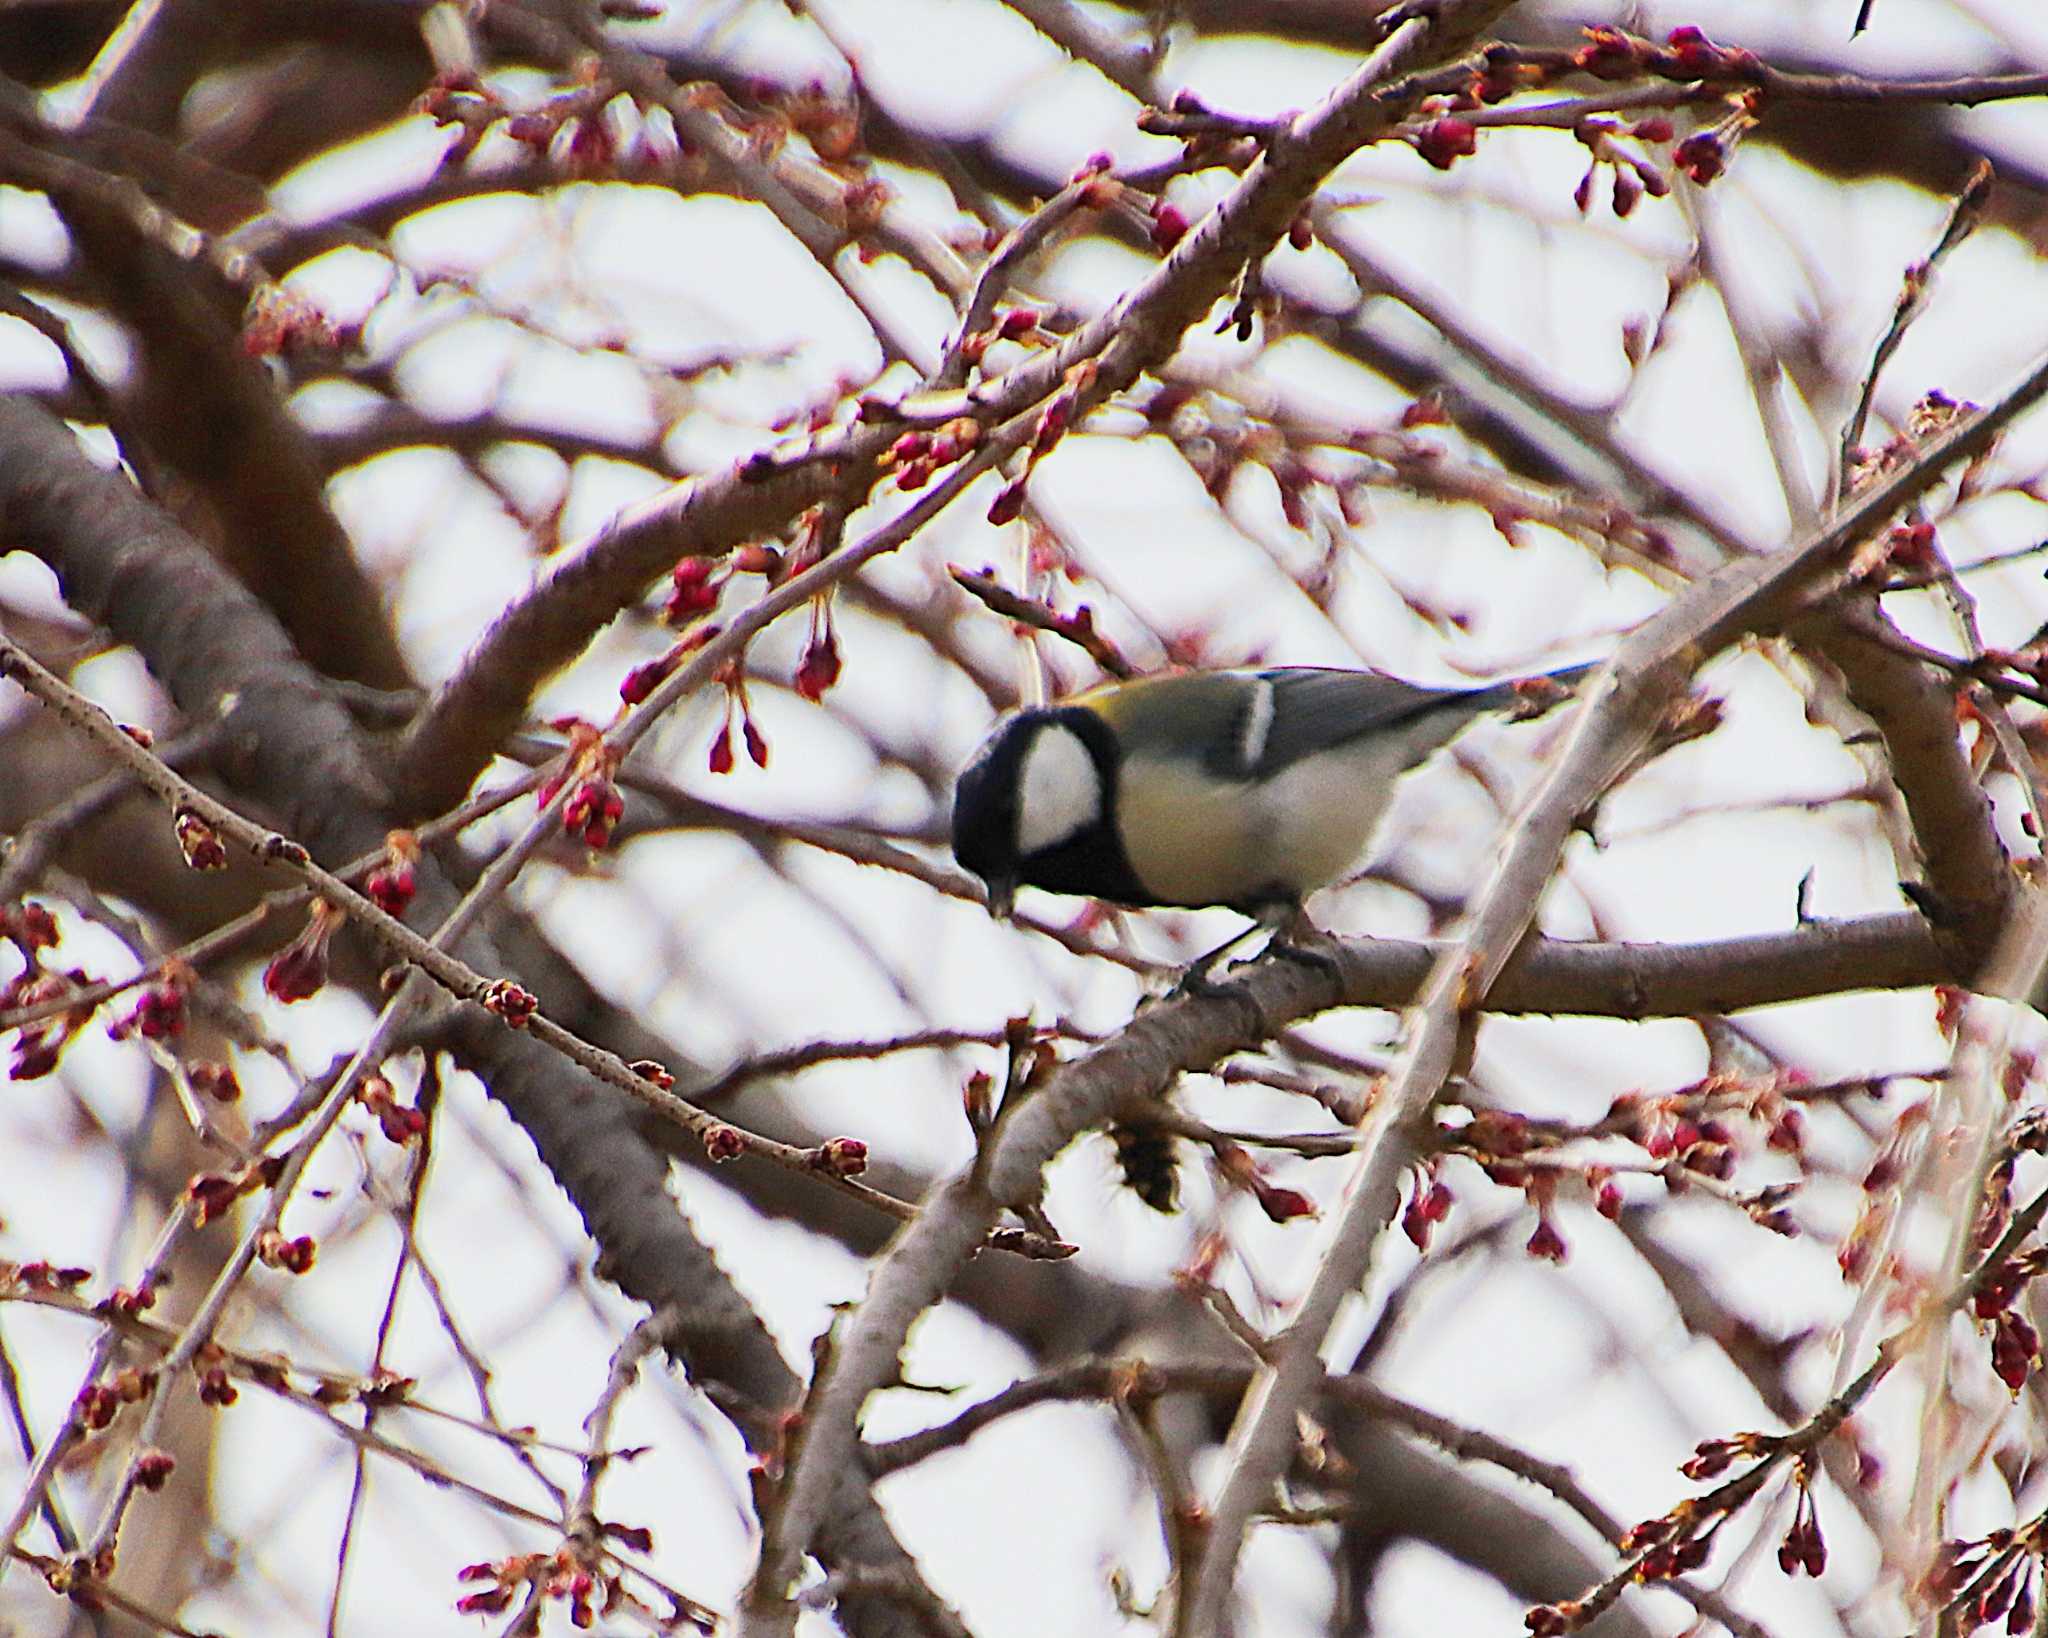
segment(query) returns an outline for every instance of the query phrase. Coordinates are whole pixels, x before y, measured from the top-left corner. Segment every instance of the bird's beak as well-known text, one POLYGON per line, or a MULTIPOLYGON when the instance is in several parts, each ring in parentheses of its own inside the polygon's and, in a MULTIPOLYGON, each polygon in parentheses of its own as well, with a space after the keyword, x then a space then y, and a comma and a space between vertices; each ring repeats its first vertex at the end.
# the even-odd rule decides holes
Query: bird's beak
POLYGON ((992 877, 985 880, 985 885, 988 908, 992 916, 998 919, 1007 919, 1011 915, 1018 883, 1013 877, 992 877))

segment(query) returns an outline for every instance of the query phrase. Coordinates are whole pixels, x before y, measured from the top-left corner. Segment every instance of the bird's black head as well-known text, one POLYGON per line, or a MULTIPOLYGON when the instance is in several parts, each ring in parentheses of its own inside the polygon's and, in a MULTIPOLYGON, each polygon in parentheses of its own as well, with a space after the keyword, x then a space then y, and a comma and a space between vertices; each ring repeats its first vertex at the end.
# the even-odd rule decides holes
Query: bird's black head
POLYGON ((1028 709, 1004 720, 991 734, 957 780, 952 821, 953 850, 959 863, 987 883, 991 911, 1004 915, 1019 884, 1106 898, 1125 903, 1147 903, 1124 855, 1113 819, 1117 761, 1114 738, 1103 719, 1082 706, 1028 709))

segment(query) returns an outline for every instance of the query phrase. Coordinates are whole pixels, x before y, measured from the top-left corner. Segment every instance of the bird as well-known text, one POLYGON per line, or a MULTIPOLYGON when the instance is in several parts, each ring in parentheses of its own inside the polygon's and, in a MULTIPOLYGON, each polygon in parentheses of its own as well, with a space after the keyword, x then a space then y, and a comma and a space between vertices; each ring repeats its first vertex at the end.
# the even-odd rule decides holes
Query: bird
MULTIPOLYGON (((1346 874, 1365 852, 1403 774, 1425 761, 1481 713, 1512 710, 1528 716, 1563 699, 1591 665, 1473 689, 1428 689, 1373 670, 1302 666, 1181 672, 1112 681, 1060 702, 1020 709, 1001 718, 957 777, 951 822, 952 848, 960 865, 983 881, 990 912, 1006 918, 1022 885, 1131 907, 1228 907, 1275 931, 1297 922, 1306 897, 1346 874)), ((1244 933, 1189 969, 1198 980, 1244 933)))

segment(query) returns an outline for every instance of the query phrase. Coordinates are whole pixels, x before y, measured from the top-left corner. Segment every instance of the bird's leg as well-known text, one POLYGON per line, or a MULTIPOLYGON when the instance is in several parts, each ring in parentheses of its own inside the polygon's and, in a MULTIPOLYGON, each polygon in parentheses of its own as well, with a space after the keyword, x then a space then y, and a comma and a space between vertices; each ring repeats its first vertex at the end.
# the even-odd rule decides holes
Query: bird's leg
POLYGON ((1294 906, 1285 923, 1275 929, 1264 953, 1269 956, 1296 962, 1324 973, 1341 984, 1343 977, 1342 965, 1331 952, 1329 937, 1313 925, 1303 908, 1294 906))
MULTIPOLYGON (((1209 995, 1238 992, 1242 986, 1236 981, 1220 983, 1211 976, 1232 952, 1247 941, 1263 933, 1270 935, 1266 953, 1291 954, 1283 945, 1291 928, 1313 932, 1306 922, 1305 914, 1298 903, 1283 901, 1263 905, 1245 912, 1253 917, 1252 924, 1189 964, 1176 988, 1176 992, 1209 995)), ((1301 950, 1299 958, 1329 966, 1334 972, 1334 962, 1312 950, 1301 950)))
POLYGON ((1260 932, 1272 930, 1261 918, 1213 948, 1190 963, 1174 987, 1174 994, 1191 994, 1210 997, 1241 992, 1241 985, 1234 981, 1220 982, 1211 976, 1233 951, 1260 932))

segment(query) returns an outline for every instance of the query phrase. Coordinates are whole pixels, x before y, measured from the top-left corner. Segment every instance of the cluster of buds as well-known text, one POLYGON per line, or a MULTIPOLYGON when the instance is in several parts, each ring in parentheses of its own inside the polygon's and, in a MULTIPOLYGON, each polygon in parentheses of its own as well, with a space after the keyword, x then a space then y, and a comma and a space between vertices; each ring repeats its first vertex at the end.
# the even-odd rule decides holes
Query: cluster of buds
POLYGON ((670 571, 671 589, 659 615, 664 623, 680 629, 716 607, 721 589, 733 572, 729 565, 721 565, 706 557, 691 556, 679 560, 670 571))
POLYGON ((544 1597, 566 1603, 571 1624, 580 1631, 593 1627, 599 1614, 609 1614, 620 1607, 639 1603, 623 1589, 618 1576, 586 1563, 573 1546, 566 1545, 552 1553, 529 1553, 468 1565, 458 1573, 460 1582, 490 1584, 457 1598, 455 1609, 462 1614, 501 1614, 531 1587, 544 1597))
POLYGON ((1037 342, 1046 339, 1039 327, 1042 315, 1035 308, 1018 306, 997 310, 987 327, 963 338, 959 349, 962 360, 970 365, 979 365, 990 346, 1002 341, 1037 342))
POLYGON ((835 1178, 850 1178, 865 1171, 868 1163, 868 1146, 863 1140, 843 1136, 830 1139, 805 1152, 805 1163, 814 1170, 835 1178))
POLYGON ((1483 66, 1478 70, 1455 105, 1466 109, 1496 105, 1521 92, 1540 89, 1549 84, 1553 76, 1553 68, 1544 62, 1523 60, 1515 47, 1498 43, 1483 50, 1483 66))
POLYGON ((364 881, 364 893, 386 914, 402 919, 417 892, 417 866, 423 852, 416 834, 409 830, 396 829, 387 834, 385 859, 371 871, 364 881))
POLYGON ((1795 1505, 1793 1520, 1779 1546, 1777 1556, 1781 1571, 1789 1576, 1803 1572, 1816 1579, 1825 1572, 1827 1554, 1811 1489, 1814 1466, 1811 1452, 1803 1452, 1794 1471, 1795 1505))
POLYGON ((1679 81, 1722 80, 1753 82, 1761 76, 1764 67, 1753 51, 1714 44, 1697 25, 1684 25, 1671 29, 1664 46, 1608 25, 1585 28, 1585 43, 1572 55, 1572 67, 1601 80, 1617 81, 1649 76, 1679 81))
POLYGON ((272 1228, 259 1235, 256 1246, 256 1256, 267 1266, 277 1268, 295 1275, 303 1275, 311 1271, 317 1252, 316 1242, 309 1236, 286 1237, 281 1230, 272 1228))
POLYGON ((1621 1552, 1642 1554, 1636 1574, 1644 1584, 1673 1579, 1702 1567, 1710 1555, 1713 1539, 1727 1515, 1704 1508, 1699 1500, 1684 1500, 1664 1515, 1638 1523, 1623 1534, 1619 1545, 1621 1552))
POLYGON ((2037 1252, 2006 1259, 1981 1273, 1971 1299, 1972 1316, 1991 1325, 1990 1361, 1993 1371, 2017 1398, 2030 1375, 2041 1364, 2041 1343, 2035 1327, 2012 1307, 2013 1302, 2048 1264, 2048 1253, 2037 1252))
POLYGON ((381 1367, 353 1386, 350 1396, 354 1402, 375 1409, 392 1409, 409 1403, 418 1386, 417 1379, 381 1367))
POLYGON ((125 1406, 141 1403, 153 1390, 157 1380, 155 1368, 131 1367, 118 1371, 109 1381, 89 1383, 82 1389, 74 1402, 73 1419, 83 1431, 90 1433, 102 1432, 111 1426, 125 1406))
POLYGON ((1439 1161, 1433 1158, 1417 1169, 1408 1204, 1401 1215, 1400 1226, 1418 1251, 1426 1251, 1435 1226, 1447 1219, 1455 1200, 1452 1190, 1438 1176, 1439 1161))
POLYGON ((536 799, 544 809, 567 785, 569 793, 559 812, 564 831, 593 848, 605 847, 624 811, 624 799, 613 778, 621 755, 594 726, 576 717, 562 717, 550 724, 566 735, 568 742, 561 762, 539 786, 536 799))
POLYGON ((1115 162, 1113 156, 1105 150, 1096 150, 1083 160, 1070 175, 1068 184, 1080 190, 1080 203, 1087 209, 1100 210, 1109 208, 1124 199, 1125 186, 1114 176, 1115 162))
POLYGON ((400 1102, 393 1084, 383 1074, 366 1075, 354 1093, 356 1100, 375 1117, 384 1136, 389 1142, 402 1147, 417 1142, 427 1131, 427 1115, 420 1109, 400 1102))
MULTIPOLYGON (((1714 1537, 1727 1515, 1705 1509, 1696 1501, 1684 1501, 1665 1515, 1639 1523, 1624 1533, 1619 1544, 1622 1553, 1641 1555, 1634 1569, 1634 1580, 1647 1585, 1675 1579, 1705 1565, 1714 1537)), ((1582 1630, 1605 1606, 1583 1600, 1568 1600, 1529 1609, 1524 1618, 1530 1638, 1558 1638, 1582 1630)))
POLYGON ((495 980, 487 986, 481 1000, 483 1007, 513 1029, 524 1029, 539 1010, 538 997, 507 980, 495 980))
POLYGON ((912 428, 899 435, 880 458, 881 469, 894 471, 897 489, 910 492, 924 487, 941 468, 959 461, 980 443, 984 431, 980 422, 971 416, 954 417, 932 430, 912 428))
POLYGON ((225 846, 214 827, 190 808, 178 810, 174 816, 174 834, 185 862, 190 868, 204 872, 224 870, 229 862, 225 846))
POLYGON ((1646 1105, 1631 1131, 1624 1125, 1625 1135, 1633 1137, 1651 1159, 1674 1161, 1680 1168, 1723 1180, 1733 1172, 1734 1136, 1722 1120, 1707 1115, 1695 1120, 1673 1107, 1673 1100, 1660 1100, 1646 1105))
POLYGON ((1755 1432, 1746 1432, 1726 1437, 1709 1439, 1697 1444, 1693 1455, 1680 1465, 1679 1471, 1688 1479, 1700 1482, 1719 1477, 1736 1461, 1762 1458, 1771 1454, 1783 1443, 1779 1437, 1755 1432))
POLYGON ((197 1379, 197 1395, 201 1403, 210 1407, 223 1408, 237 1402, 240 1393, 234 1384, 227 1368, 227 1354, 217 1343, 209 1342, 202 1347, 193 1359, 191 1367, 197 1379))
MULTIPOLYGON (((1631 1092, 1617 1097, 1601 1120, 1584 1128, 1535 1123, 1509 1110, 1476 1110, 1463 1125, 1445 1124, 1438 1132, 1439 1153, 1464 1155, 1498 1186, 1522 1190, 1538 1219, 1525 1249, 1531 1256, 1561 1262, 1569 1251, 1550 1209, 1566 1179, 1581 1179, 1598 1213, 1618 1221, 1627 1202, 1616 1172, 1633 1169, 1655 1177, 1674 1195, 1698 1183, 1725 1184, 1733 1177, 1738 1161, 1738 1136, 1730 1123, 1736 1116, 1764 1129, 1766 1147, 1797 1156, 1804 1142, 1804 1117, 1784 1093, 1800 1077, 1789 1075, 1749 1080, 1715 1075, 1678 1092, 1653 1097, 1631 1092), (1655 1166, 1622 1167, 1610 1161, 1571 1158, 1565 1145, 1620 1137, 1638 1145, 1655 1166)), ((1770 1231, 1790 1237, 1800 1232, 1789 1205, 1799 1185, 1784 1181, 1742 1196, 1722 1187, 1714 1191, 1770 1231)), ((1425 1247, 1434 1222, 1449 1208, 1449 1196, 1432 1172, 1426 1182, 1418 1179, 1401 1220, 1404 1231, 1420 1247, 1425 1247)))
POLYGON ((1944 1600, 1944 1629, 1966 1634, 1999 1624, 2011 1638, 2034 1631, 2042 1574, 2042 1520, 2038 1517, 2017 1529, 1996 1529, 1984 1538, 1943 1542, 1928 1590, 1944 1600))
POLYGON ((158 1293, 153 1285, 145 1281, 133 1287, 114 1287, 94 1308, 94 1312, 117 1319, 137 1320, 155 1306, 158 1293))
POLYGON ((344 913, 325 899, 314 898, 306 927, 271 958, 262 975, 262 987, 273 999, 288 1004, 308 998, 323 988, 329 975, 330 947, 333 936, 346 919, 344 913))
POLYGON ((829 590, 811 599, 809 633, 793 679, 794 691, 807 701, 818 703, 840 677, 843 668, 833 616, 833 601, 829 590))
POLYGON ((1623 138, 1654 145, 1671 142, 1675 132, 1671 121, 1664 116, 1655 116, 1625 125, 1605 117, 1582 120, 1573 133, 1592 155, 1592 162, 1574 192, 1574 202, 1582 215, 1590 211, 1596 177, 1603 166, 1612 170, 1612 207, 1617 217, 1628 217, 1644 195, 1661 198, 1669 193, 1670 183, 1664 172, 1643 155, 1625 144, 1623 138))
POLYGON ((91 1271, 83 1267, 53 1264, 41 1259, 18 1264, 0 1260, 0 1290, 16 1290, 34 1293, 62 1293, 74 1290, 91 1278, 91 1271))
POLYGON ((169 1452, 156 1448, 138 1452, 134 1460, 134 1480, 137 1487, 145 1491, 154 1492, 161 1491, 167 1484, 176 1464, 175 1459, 169 1452))
MULTIPOLYGON (((1443 1150, 1472 1159, 1495 1185, 1522 1191, 1538 1219, 1524 1250, 1532 1257, 1562 1264, 1569 1250, 1551 1212, 1563 1173, 1555 1164, 1531 1165, 1526 1158, 1536 1151, 1555 1148, 1561 1140, 1556 1132, 1537 1126, 1516 1112, 1492 1109, 1473 1110, 1468 1124, 1439 1132, 1443 1150)), ((1415 1224, 1404 1214, 1403 1226, 1414 1241, 1418 1230, 1427 1238, 1432 1210, 1448 1211, 1448 1200, 1433 1208, 1428 1194, 1419 1194, 1409 1209, 1415 1224)))
POLYGON ((590 848, 602 848, 609 842, 614 828, 624 814, 623 794, 610 779, 602 775, 590 775, 579 781, 564 803, 561 817, 564 830, 582 840, 590 848))
MULTIPOLYGON (((65 1046, 83 1029, 95 1010, 92 1004, 80 1003, 34 1023, 21 1026, 14 1043, 9 1075, 14 1080, 34 1080, 54 1072, 65 1046)), ((0 1010, 40 1008, 87 989, 92 983, 91 975, 80 968, 61 973, 30 966, 0 987, 0 1010)))
POLYGON ((189 970, 173 964, 167 964, 159 981, 141 987, 130 1010, 108 1026, 108 1037, 119 1042, 136 1036, 149 1041, 167 1041, 182 1033, 185 1024, 187 992, 194 977, 189 970))
POLYGON ((61 936, 54 914, 43 904, 27 900, 15 905, 0 905, 0 937, 13 944, 31 965, 36 964, 38 951, 55 947, 61 936))
POLYGON ((733 730, 736 722, 749 758, 757 768, 766 769, 769 756, 769 744, 753 719, 744 677, 736 661, 724 668, 720 679, 725 691, 725 717, 708 750, 707 765, 712 773, 723 775, 734 769, 733 730))
POLYGON ((242 1090, 237 1076, 231 1064, 219 1061, 202 1061, 191 1065, 187 1071, 187 1079, 194 1092, 217 1103, 230 1104, 240 1100, 242 1090))
POLYGON ((201 1227, 226 1213, 238 1199, 272 1186, 281 1172, 283 1163, 280 1157, 262 1156, 230 1173, 203 1173, 195 1175, 187 1184, 185 1195, 194 1207, 195 1225, 201 1227))

